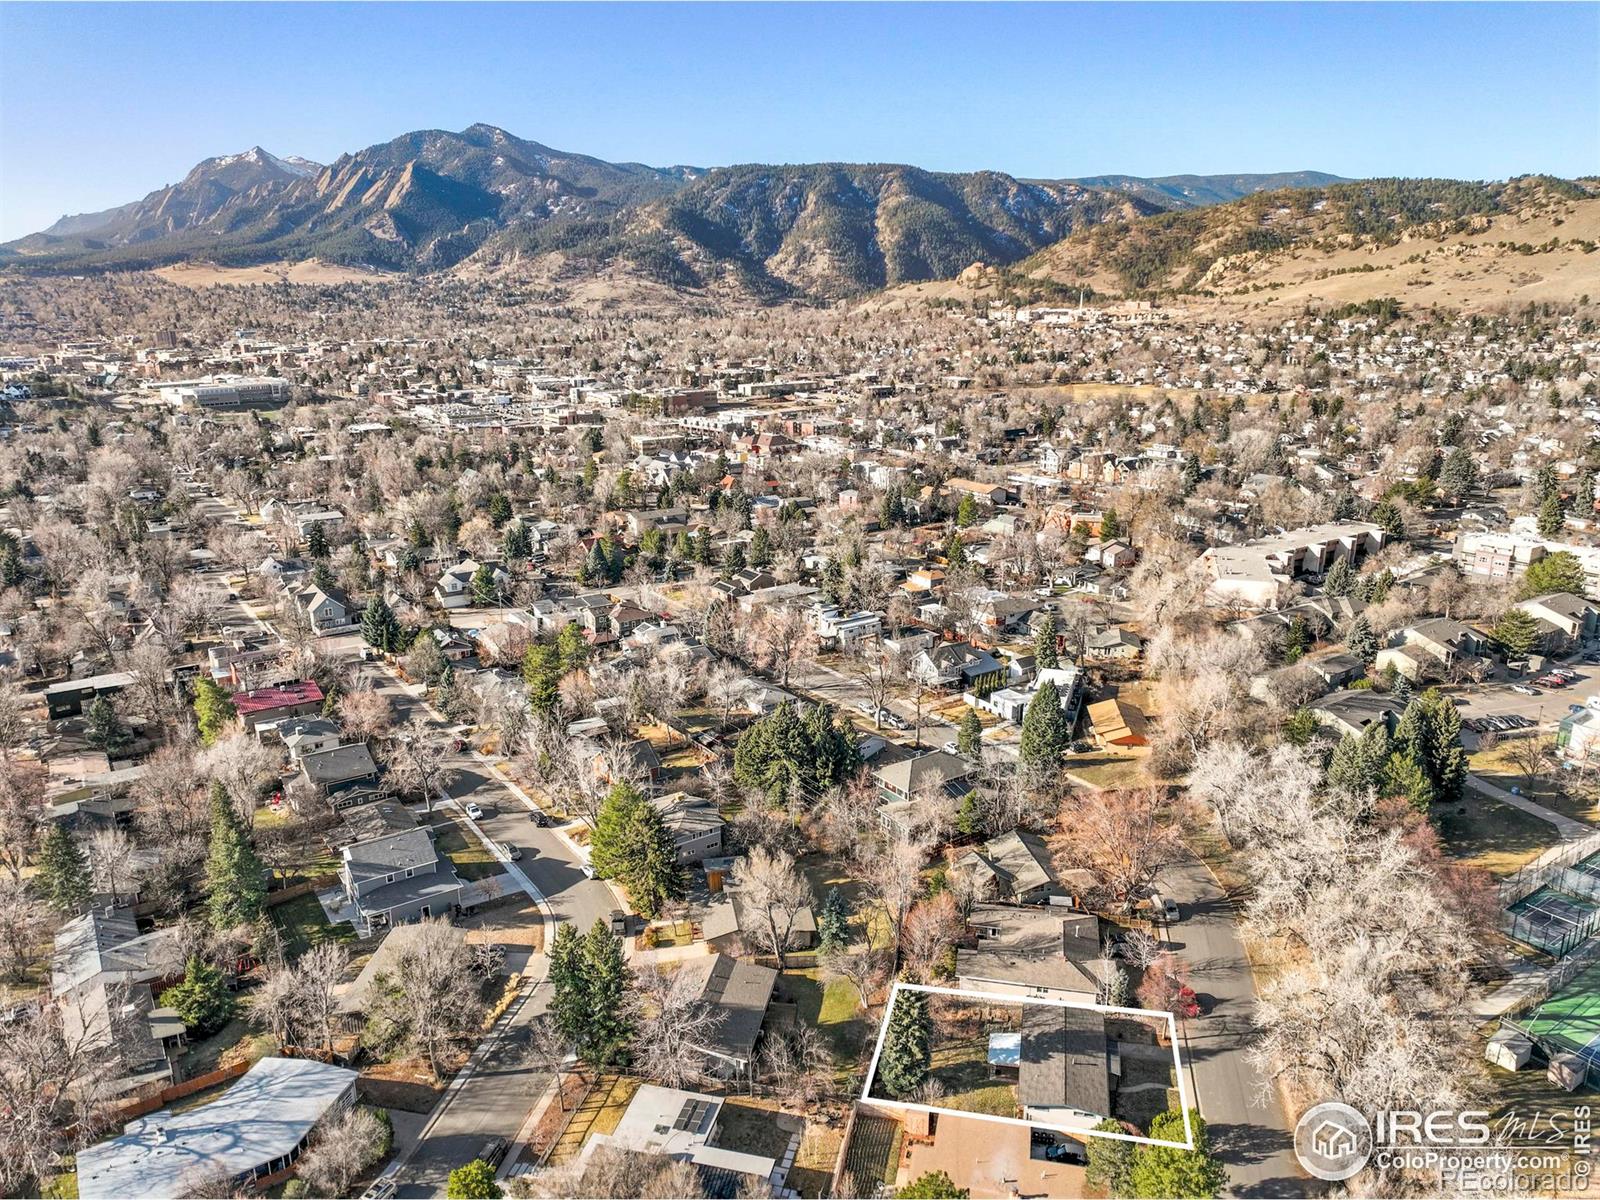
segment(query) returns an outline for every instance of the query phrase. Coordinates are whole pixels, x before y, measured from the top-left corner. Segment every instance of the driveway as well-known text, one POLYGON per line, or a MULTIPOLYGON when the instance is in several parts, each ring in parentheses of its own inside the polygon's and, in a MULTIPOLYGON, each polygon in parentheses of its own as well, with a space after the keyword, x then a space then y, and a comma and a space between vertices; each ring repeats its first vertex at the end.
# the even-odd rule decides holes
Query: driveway
POLYGON ((1250 1063, 1245 1053, 1253 1038, 1254 981, 1237 928, 1237 912, 1201 862, 1190 858, 1163 871, 1159 888, 1179 904, 1182 918, 1167 929, 1167 942, 1191 966, 1191 984, 1197 993, 1211 998, 1207 1013, 1184 1024, 1184 1051, 1201 1114, 1207 1122, 1214 1148, 1227 1167, 1232 1195, 1266 1197, 1306 1195, 1309 1185, 1293 1154, 1291 1133, 1273 1080, 1250 1063))

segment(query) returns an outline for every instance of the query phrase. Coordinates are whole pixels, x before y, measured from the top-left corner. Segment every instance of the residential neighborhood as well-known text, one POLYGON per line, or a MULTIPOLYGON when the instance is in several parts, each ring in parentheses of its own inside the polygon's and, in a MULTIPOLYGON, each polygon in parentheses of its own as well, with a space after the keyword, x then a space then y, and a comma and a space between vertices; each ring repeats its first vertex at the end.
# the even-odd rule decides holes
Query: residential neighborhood
MULTIPOLYGON (((1333 1194, 1296 1153, 1296 1124, 1326 1099, 1383 1112, 1434 1102, 1498 1113, 1587 1103, 1600 1078, 1592 1052, 1600 878, 1600 333, 1587 303, 1465 314, 1392 303, 1243 311, 1176 299, 1025 303, 1016 297, 852 309, 570 306, 461 274, 388 281, 193 289, 153 276, 39 277, 0 306, 0 976, 2 980, 0 1182, 8 1194, 54 1196, 1281 1196, 1333 1194)), ((1350 1194, 1444 1194, 1437 1174, 1371 1165, 1350 1194)))

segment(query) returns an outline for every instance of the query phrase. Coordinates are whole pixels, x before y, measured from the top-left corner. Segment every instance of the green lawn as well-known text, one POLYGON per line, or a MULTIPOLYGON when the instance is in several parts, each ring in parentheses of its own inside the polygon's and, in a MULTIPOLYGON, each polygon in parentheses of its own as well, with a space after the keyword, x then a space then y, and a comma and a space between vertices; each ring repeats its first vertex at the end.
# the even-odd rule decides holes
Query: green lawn
POLYGON ((933 1052, 931 1076, 945 1088, 944 1094, 937 1103, 941 1106, 966 1111, 1016 1118, 1021 1116, 1014 1083, 992 1078, 987 1060, 988 1040, 986 1036, 937 1047, 933 1052))
POLYGON ((1555 843, 1558 835, 1554 826, 1521 810, 1468 789, 1460 803, 1436 805, 1432 813, 1444 845, 1451 855, 1471 865, 1484 868, 1498 875, 1509 875, 1555 843))
POLYGON ((444 816, 433 828, 435 843, 439 852, 451 860, 459 877, 467 881, 488 878, 501 873, 505 868, 485 846, 458 824, 444 816))
POLYGON ((1561 770, 1556 765, 1553 738, 1541 734, 1538 738, 1548 752, 1548 767, 1532 776, 1526 774, 1524 765, 1518 762, 1519 751, 1530 739, 1502 739, 1490 749, 1477 751, 1469 756, 1469 769, 1488 783, 1508 791, 1516 788, 1519 794, 1543 806, 1575 819, 1593 823, 1600 822, 1600 813, 1596 809, 1594 796, 1577 787, 1575 775, 1561 770))
POLYGON ((326 941, 354 942, 357 938, 355 930, 349 923, 330 924, 315 894, 308 893, 273 908, 269 911, 285 942, 285 951, 290 960, 295 959, 316 945, 326 941))
POLYGON ((798 1020, 817 1028, 828 1042, 841 1075, 847 1075, 856 1070, 861 1061, 863 1050, 875 1028, 868 1015, 858 1009, 855 988, 846 980, 832 980, 824 984, 820 967, 786 970, 779 985, 796 1003, 798 1020))

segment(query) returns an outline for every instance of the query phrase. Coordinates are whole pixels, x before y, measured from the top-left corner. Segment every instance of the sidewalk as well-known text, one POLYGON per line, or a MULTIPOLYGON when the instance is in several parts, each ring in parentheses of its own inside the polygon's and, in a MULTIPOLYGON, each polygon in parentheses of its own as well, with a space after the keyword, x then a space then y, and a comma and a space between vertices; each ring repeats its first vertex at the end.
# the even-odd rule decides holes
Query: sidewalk
POLYGON ((1567 816, 1490 783, 1478 776, 1469 773, 1466 778, 1467 788, 1513 807, 1555 826, 1564 841, 1577 840, 1597 832, 1600 828, 1567 816))

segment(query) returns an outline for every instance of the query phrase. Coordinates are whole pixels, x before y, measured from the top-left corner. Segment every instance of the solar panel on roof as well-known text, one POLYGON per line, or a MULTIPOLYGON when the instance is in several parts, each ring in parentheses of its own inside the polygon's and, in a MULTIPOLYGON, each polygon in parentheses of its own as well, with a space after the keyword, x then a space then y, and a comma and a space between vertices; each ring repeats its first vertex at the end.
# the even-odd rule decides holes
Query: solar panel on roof
POLYGON ((694 1132, 699 1131, 712 1106, 708 1102, 700 1100, 690 1100, 685 1103, 674 1124, 674 1130, 694 1132))

